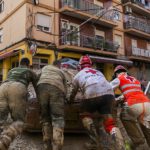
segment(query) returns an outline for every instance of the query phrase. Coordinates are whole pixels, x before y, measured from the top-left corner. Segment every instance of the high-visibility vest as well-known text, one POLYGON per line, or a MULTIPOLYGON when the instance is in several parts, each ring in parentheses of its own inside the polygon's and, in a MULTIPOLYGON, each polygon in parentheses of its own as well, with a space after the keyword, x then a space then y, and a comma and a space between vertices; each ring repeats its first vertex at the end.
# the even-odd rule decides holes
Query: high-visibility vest
POLYGON ((119 87, 125 98, 125 101, 128 102, 128 105, 132 105, 134 104, 146 102, 150 102, 148 98, 144 95, 143 91, 142 91, 140 82, 135 78, 126 74, 127 73, 123 73, 119 75, 118 78, 120 80, 120 84, 119 87))

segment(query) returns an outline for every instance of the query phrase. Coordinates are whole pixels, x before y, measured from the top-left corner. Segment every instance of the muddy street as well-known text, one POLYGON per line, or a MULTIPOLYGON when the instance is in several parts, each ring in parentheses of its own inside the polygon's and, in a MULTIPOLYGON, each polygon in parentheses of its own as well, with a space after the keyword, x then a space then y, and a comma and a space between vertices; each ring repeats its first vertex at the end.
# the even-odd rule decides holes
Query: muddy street
MULTIPOLYGON (((23 134, 18 136, 11 145, 9 149, 10 150, 43 150, 42 135, 41 133, 30 133, 26 132, 23 134)), ((83 150, 85 149, 84 146, 84 142, 85 142, 89 139, 87 139, 84 134, 65 134, 65 142, 63 150, 79 150, 79 149, 83 150)))

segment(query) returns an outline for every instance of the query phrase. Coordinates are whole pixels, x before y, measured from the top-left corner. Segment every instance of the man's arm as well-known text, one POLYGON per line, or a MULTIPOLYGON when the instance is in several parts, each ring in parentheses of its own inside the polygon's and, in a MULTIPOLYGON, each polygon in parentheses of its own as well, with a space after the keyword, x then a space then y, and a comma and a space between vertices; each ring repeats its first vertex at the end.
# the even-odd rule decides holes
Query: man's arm
POLYGON ((71 102, 69 103, 73 102, 77 93, 79 88, 78 84, 76 80, 74 80, 73 83, 73 88, 71 92, 70 99, 69 101, 71 102))
POLYGON ((110 82, 110 84, 114 90, 115 89, 118 87, 119 87, 120 83, 120 80, 117 78, 115 79, 114 80, 110 82))

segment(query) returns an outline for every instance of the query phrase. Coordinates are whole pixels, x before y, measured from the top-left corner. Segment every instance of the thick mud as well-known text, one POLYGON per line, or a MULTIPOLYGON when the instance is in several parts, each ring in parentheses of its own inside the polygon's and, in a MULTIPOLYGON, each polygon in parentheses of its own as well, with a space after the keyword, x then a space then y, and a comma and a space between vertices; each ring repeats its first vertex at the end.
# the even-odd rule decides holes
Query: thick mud
MULTIPOLYGON (((27 132, 23 133, 24 134, 18 136, 10 146, 9 150, 43 150, 42 136, 41 133, 28 133, 27 132)), ((64 145, 63 150, 85 150, 84 142, 88 141, 87 137, 85 137, 87 136, 83 134, 65 134, 65 141, 64 145)))

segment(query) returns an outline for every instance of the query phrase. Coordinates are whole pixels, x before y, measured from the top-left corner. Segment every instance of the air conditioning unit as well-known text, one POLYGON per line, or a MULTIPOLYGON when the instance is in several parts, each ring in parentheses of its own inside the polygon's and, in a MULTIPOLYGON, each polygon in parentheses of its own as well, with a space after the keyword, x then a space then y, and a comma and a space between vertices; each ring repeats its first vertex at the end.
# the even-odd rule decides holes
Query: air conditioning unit
POLYGON ((70 28, 69 21, 65 20, 66 21, 62 20, 61 23, 61 28, 65 30, 69 30, 70 28))
POLYGON ((131 7, 127 6, 125 6, 125 14, 133 13, 132 12, 132 11, 131 7))

